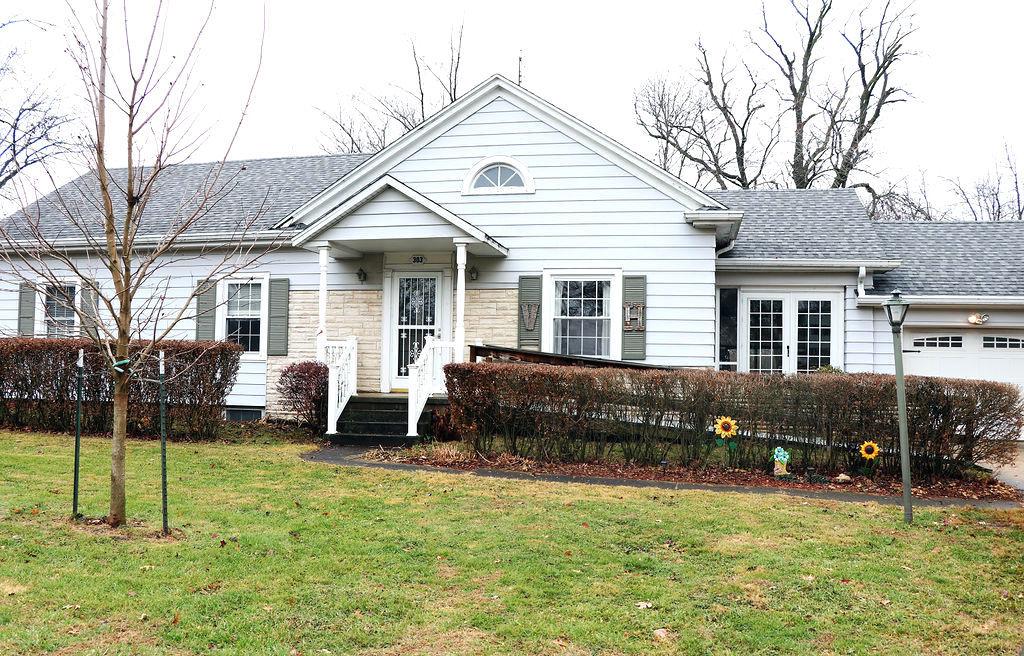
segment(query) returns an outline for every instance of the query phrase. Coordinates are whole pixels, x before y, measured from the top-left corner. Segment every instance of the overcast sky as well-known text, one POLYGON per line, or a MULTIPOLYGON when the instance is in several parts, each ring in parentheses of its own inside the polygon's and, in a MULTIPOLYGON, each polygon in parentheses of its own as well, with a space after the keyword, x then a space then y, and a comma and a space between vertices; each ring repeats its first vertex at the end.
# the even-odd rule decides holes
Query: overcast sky
MULTIPOLYGON (((651 145, 633 121, 632 94, 647 77, 663 72, 681 72, 693 63, 694 44, 699 38, 716 53, 743 49, 746 31, 758 25, 761 2, 584 3, 524 0, 468 3, 431 2, 272 0, 219 0, 203 46, 196 78, 204 83, 194 115, 213 131, 195 158, 216 160, 222 153, 257 62, 258 45, 266 11, 263 63, 252 108, 232 153, 235 159, 320 153, 325 124, 317 108, 330 109, 360 90, 383 91, 389 83, 410 84, 410 38, 428 59, 442 60, 452 28, 464 22, 464 89, 497 71, 515 79, 518 54, 524 53, 524 86, 643 154, 651 153, 651 145)), ((1020 121, 1021 87, 1018 83, 1024 3, 985 0, 966 2, 930 0, 916 4, 918 32, 911 43, 919 55, 903 64, 897 76, 913 93, 913 100, 890 111, 875 139, 876 166, 891 180, 925 169, 931 177, 958 176, 971 180, 992 166, 1005 142, 1024 156, 1024 122, 1020 121)), ((62 0, 4 0, 5 12, 49 21, 55 26, 45 33, 25 28, 7 35, 8 42, 20 48, 28 75, 55 87, 71 102, 81 91, 64 50, 68 21, 62 0)), ((171 50, 192 34, 203 13, 202 2, 170 2, 169 44, 171 50)), ((766 0, 780 24, 791 17, 781 0, 766 0)), ((837 0, 837 20, 842 21, 861 5, 837 0)), ((148 0, 130 0, 130 11, 138 11, 142 27, 148 0)))

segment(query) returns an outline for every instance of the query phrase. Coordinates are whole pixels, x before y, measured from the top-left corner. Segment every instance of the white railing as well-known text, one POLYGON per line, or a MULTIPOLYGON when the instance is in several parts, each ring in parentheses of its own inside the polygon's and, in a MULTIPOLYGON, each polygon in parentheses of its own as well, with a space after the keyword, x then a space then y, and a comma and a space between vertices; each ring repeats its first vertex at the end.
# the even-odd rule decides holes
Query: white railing
POLYGON ((327 434, 336 434, 338 419, 351 397, 356 394, 357 356, 357 341, 355 337, 351 337, 338 341, 324 341, 322 360, 329 368, 329 374, 327 434))
POLYGON ((443 366, 454 361, 455 349, 455 342, 444 342, 428 336, 419 355, 410 367, 408 394, 408 436, 418 436, 418 421, 431 395, 445 393, 443 366))

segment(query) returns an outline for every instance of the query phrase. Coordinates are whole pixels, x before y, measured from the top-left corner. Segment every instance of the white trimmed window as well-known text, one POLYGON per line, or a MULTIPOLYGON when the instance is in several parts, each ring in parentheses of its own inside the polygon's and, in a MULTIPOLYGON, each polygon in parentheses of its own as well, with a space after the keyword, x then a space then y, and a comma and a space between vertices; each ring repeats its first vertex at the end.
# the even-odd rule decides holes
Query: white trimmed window
POLYGON ((262 320, 263 313, 262 290, 262 284, 258 282, 236 283, 229 282, 226 287, 227 293, 225 336, 228 341, 238 343, 246 353, 257 353, 261 351, 262 335, 265 327, 262 320))
POLYGON ((597 270, 574 272, 544 271, 542 351, 565 355, 620 359, 622 349, 622 275, 620 270, 597 270))
POLYGON ((514 194, 525 194, 534 192, 534 181, 523 164, 511 158, 503 157, 490 157, 482 160, 472 167, 464 182, 463 195, 514 194))
POLYGON ((555 279, 554 351, 558 354, 607 357, 611 354, 611 281, 607 279, 555 279))
POLYGON ((77 287, 73 284, 62 284, 58 285, 47 285, 44 290, 43 299, 44 320, 46 337, 53 338, 63 338, 74 337, 78 335, 77 322, 77 316, 74 308, 77 301, 77 287))

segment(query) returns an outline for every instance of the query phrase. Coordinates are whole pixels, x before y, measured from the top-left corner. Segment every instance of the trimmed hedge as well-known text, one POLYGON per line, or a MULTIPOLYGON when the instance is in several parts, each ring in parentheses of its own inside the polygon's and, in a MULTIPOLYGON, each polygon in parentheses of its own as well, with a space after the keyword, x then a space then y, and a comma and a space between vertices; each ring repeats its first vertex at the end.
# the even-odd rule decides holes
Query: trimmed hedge
MULTIPOLYGON (((789 376, 771 376, 699 370, 654 371, 498 363, 447 364, 445 372, 455 428, 481 453, 507 452, 519 456, 552 461, 596 461, 616 457, 639 464, 657 465, 664 460, 692 466, 715 464, 748 469, 769 470, 774 449, 779 445, 791 450, 790 469, 829 473, 860 468, 865 464, 857 452, 862 441, 875 440, 883 450, 873 470, 886 474, 899 473, 898 431, 894 377, 889 375, 825 373, 789 376), (739 422, 740 434, 733 449, 720 447, 711 430, 716 416, 729 415, 739 422)), ((913 470, 917 477, 958 476, 979 462, 999 463, 1012 461, 1024 421, 1024 408, 1017 386, 992 382, 908 376, 907 387, 913 470)))
MULTIPOLYGON (((112 421, 113 380, 109 375, 104 356, 90 340, 80 339, 4 338, 0 340, 0 426, 35 430, 74 431, 76 399, 76 366, 79 348, 85 350, 83 397, 83 432, 95 433, 110 432, 112 421)), ((188 439, 208 439, 216 437, 223 423, 223 411, 228 393, 236 380, 241 349, 237 344, 226 342, 165 340, 159 346, 165 353, 169 436, 188 439)), ((156 380, 158 373, 156 352, 145 362, 132 364, 136 374, 130 387, 128 429, 130 435, 154 435, 159 433, 159 408, 158 385, 145 379, 156 380)))
POLYGON ((277 391, 281 398, 282 405, 296 415, 297 420, 313 433, 322 435, 327 425, 329 378, 329 369, 327 365, 317 361, 303 361, 288 365, 283 369, 277 384, 277 391))

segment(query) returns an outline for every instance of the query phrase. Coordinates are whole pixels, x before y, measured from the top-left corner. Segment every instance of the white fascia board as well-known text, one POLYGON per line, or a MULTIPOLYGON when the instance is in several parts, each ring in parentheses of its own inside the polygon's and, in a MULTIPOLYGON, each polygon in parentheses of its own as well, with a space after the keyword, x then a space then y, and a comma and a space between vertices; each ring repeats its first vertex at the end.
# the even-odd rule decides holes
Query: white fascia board
POLYGON ((800 271, 813 272, 846 271, 859 272, 862 267, 872 271, 888 271, 896 268, 901 264, 901 260, 853 260, 837 259, 833 260, 813 259, 738 258, 725 258, 716 260, 716 269, 726 271, 800 271))
POLYGON ((687 184, 592 127, 501 76, 495 75, 478 85, 456 101, 359 165, 348 174, 308 201, 274 227, 281 227, 314 221, 355 192, 386 173, 417 150, 487 104, 498 98, 512 99, 513 104, 522 105, 525 111, 535 113, 551 121, 555 127, 647 182, 667 195, 688 205, 726 209, 721 203, 687 184))
MULTIPOLYGON (((942 307, 969 306, 1019 306, 1024 307, 1024 296, 963 295, 903 295, 902 298, 915 305, 942 307)), ((887 295, 864 295, 857 298, 857 304, 864 306, 881 306, 891 297, 887 295)))

